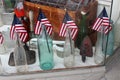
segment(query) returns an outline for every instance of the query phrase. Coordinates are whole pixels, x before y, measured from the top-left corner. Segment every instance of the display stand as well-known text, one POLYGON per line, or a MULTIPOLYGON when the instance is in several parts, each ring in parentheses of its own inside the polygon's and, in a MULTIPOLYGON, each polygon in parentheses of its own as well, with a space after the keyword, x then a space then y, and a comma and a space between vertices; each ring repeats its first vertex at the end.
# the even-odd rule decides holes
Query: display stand
POLYGON ((87 79, 92 80, 99 80, 104 77, 105 73, 105 67, 90 67, 88 68, 79 68, 73 69, 59 70, 53 71, 41 72, 37 72, 25 74, 24 75, 22 74, 17 75, 5 76, 0 76, 0 79, 3 80, 79 80, 77 79, 82 80, 89 80, 87 79))
MULTIPOLYGON (((8 54, 7 52, 5 55, 0 55, 3 67, 4 67, 5 74, 0 76, 0 80, 17 80, 15 79, 20 80, 38 80, 36 79, 41 80, 59 80, 57 79, 64 80, 71 80, 78 79, 82 80, 86 79, 93 80, 98 80, 103 77, 104 77, 105 73, 105 67, 100 65, 95 64, 94 61, 94 57, 92 58, 87 58, 86 63, 83 63, 81 60, 81 59, 80 55, 76 54, 78 53, 78 50, 74 51, 76 52, 75 61, 75 66, 71 68, 65 68, 63 64, 63 58, 61 58, 57 56, 55 50, 54 52, 55 66, 52 70, 46 71, 41 70, 39 66, 39 60, 37 52, 36 53, 36 58, 35 63, 28 65, 29 70, 28 71, 27 73, 16 73, 15 66, 10 66, 8 63, 10 57, 10 53, 12 52, 14 48, 11 48, 11 49, 8 54)), ((54 46, 56 44, 62 44, 65 42, 63 41, 53 41, 54 46)), ((5 30, 9 27, 10 27, 9 25, 7 26, 8 25, 1 27, 0 30, 5 30)), ((32 39, 34 40, 30 42, 32 44, 33 41, 35 43, 35 39, 32 39)), ((55 49, 55 46, 54 47, 55 49)))

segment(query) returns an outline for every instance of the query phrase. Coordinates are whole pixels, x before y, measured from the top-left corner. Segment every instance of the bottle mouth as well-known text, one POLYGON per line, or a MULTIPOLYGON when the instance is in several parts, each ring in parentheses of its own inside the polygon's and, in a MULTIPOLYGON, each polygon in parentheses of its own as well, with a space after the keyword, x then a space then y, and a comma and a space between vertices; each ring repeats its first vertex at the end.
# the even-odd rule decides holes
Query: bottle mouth
POLYGON ((85 11, 81 11, 81 14, 84 15, 87 13, 85 11))

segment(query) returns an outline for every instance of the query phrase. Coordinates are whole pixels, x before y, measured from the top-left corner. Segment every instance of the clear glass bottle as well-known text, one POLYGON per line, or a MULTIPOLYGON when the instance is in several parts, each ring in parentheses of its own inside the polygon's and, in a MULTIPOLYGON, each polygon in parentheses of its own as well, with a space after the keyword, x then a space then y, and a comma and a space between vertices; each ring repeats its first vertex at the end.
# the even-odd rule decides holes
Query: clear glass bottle
POLYGON ((1 33, 0 31, 0 35, 3 39, 3 41, 4 42, 0 43, 0 54, 5 54, 7 51, 5 44, 5 38, 2 31, 1 33))
POLYGON ((4 44, 0 44, 0 54, 5 54, 6 52, 6 48, 4 44))
POLYGON ((17 38, 16 42, 16 46, 14 50, 14 59, 15 65, 17 72, 27 72, 28 70, 27 62, 25 50, 23 47, 22 43, 21 42, 18 34, 16 33, 17 38))
POLYGON ((16 0, 3 0, 3 4, 4 6, 5 12, 12 12, 13 11, 16 0))
POLYGON ((4 74, 3 73, 3 71, 1 59, 0 57, 0 75, 4 74))
POLYGON ((40 68, 44 70, 51 70, 54 66, 53 52, 53 44, 52 40, 46 30, 45 25, 42 25, 42 31, 38 37, 37 40, 38 48, 39 60, 40 64, 40 68))
POLYGON ((4 66, 3 68, 1 57, 0 58, 0 76, 3 75, 3 76, 6 75, 10 75, 4 70, 4 66))
POLYGON ((96 65, 97 64, 105 64, 105 61, 107 57, 113 54, 114 44, 114 26, 112 21, 111 20, 112 27, 111 25, 112 29, 108 34, 105 34, 101 32, 102 33, 98 32, 97 35, 97 40, 95 49, 95 53, 94 57, 96 65))
POLYGON ((75 61, 74 48, 74 41, 72 39, 70 33, 71 35, 71 31, 72 30, 68 29, 66 31, 66 37, 64 47, 64 65, 66 68, 70 68, 74 66, 75 61))
POLYGON ((103 39, 104 33, 98 32, 97 35, 97 40, 95 48, 94 60, 96 64, 100 64, 100 65, 104 64, 105 58, 105 53, 103 52, 103 48, 105 48, 105 46, 103 46, 103 39))
POLYGON ((8 27, 7 31, 2 31, 2 32, 4 39, 3 45, 7 52, 10 52, 8 51, 15 47, 16 43, 15 40, 10 39, 10 29, 8 27))

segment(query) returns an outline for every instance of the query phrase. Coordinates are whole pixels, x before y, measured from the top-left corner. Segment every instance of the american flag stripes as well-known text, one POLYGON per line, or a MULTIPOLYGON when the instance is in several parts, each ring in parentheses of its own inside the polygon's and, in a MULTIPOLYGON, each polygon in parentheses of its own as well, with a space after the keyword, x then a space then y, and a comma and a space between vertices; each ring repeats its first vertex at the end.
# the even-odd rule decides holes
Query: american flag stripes
POLYGON ((46 27, 47 32, 50 36, 52 33, 52 28, 53 30, 52 26, 49 21, 41 10, 40 11, 38 17, 37 24, 36 22, 35 31, 34 29, 35 34, 40 34, 41 33, 42 25, 45 25, 46 27))
POLYGON ((16 40, 16 36, 15 33, 18 33, 21 41, 26 42, 27 37, 28 39, 28 34, 26 29, 24 27, 20 20, 15 16, 17 15, 14 15, 14 19, 10 30, 10 38, 14 40, 15 38, 16 40))
POLYGON ((2 44, 4 40, 4 38, 1 32, 0 33, 0 44, 2 44))
POLYGON ((66 36, 66 32, 67 28, 70 28, 71 30, 71 35, 72 39, 74 39, 78 31, 78 28, 75 23, 68 14, 67 11, 64 17, 63 21, 59 34, 59 36, 65 37, 66 36))
POLYGON ((92 28, 92 29, 100 32, 104 32, 106 34, 112 29, 109 18, 108 17, 105 7, 104 8, 96 20, 92 28))

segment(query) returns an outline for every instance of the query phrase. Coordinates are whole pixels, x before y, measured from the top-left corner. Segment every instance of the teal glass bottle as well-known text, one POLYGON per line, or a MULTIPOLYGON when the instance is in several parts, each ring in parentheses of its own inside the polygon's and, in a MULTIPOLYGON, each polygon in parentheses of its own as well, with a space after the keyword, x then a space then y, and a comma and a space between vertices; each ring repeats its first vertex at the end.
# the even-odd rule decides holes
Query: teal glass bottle
POLYGON ((16 33, 17 38, 16 42, 16 46, 14 50, 14 59, 16 70, 18 73, 21 72, 27 72, 28 70, 27 61, 26 56, 25 49, 24 49, 18 34, 16 33))
POLYGON ((42 25, 42 31, 40 35, 38 36, 37 40, 38 48, 39 60, 40 64, 40 68, 44 70, 51 70, 54 66, 53 52, 53 44, 52 40, 49 35, 46 31, 45 25, 42 25))
POLYGON ((112 20, 111 19, 111 24, 112 30, 108 33, 110 34, 104 35, 104 45, 102 46, 108 46, 105 48, 103 48, 103 52, 107 55, 112 55, 113 54, 114 46, 114 25, 112 20), (108 39, 107 40, 107 38, 108 38, 108 39), (105 49, 106 49, 106 50, 105 51, 105 49))
POLYGON ((66 37, 64 47, 64 65, 66 68, 70 68, 74 66, 75 62, 75 58, 73 57, 75 57, 74 52, 74 42, 71 37, 70 32, 71 34, 71 30, 69 29, 67 29, 66 33, 66 37))

